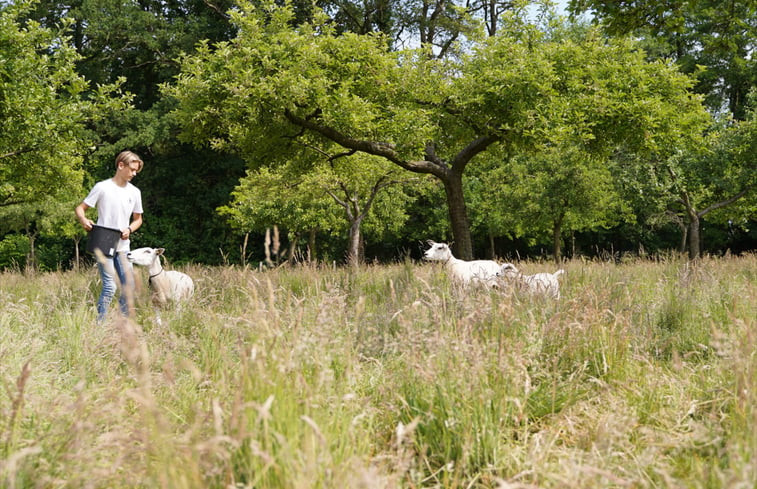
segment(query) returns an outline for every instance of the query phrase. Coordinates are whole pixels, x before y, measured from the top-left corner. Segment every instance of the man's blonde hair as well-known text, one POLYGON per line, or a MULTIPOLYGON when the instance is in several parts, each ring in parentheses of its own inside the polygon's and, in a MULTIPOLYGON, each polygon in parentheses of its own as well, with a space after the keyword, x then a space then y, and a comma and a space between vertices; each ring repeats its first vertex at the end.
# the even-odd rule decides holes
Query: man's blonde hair
POLYGON ((139 166, 138 165, 137 174, 141 171, 143 167, 143 162, 139 156, 131 151, 121 151, 116 158, 116 169, 118 169, 118 164, 121 162, 128 166, 133 162, 137 162, 139 166))

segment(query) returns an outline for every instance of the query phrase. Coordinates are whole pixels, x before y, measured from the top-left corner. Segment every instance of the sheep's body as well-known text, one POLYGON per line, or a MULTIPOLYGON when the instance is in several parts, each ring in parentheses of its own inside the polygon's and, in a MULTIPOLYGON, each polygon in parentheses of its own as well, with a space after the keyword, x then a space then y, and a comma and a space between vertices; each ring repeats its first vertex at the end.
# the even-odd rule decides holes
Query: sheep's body
POLYGON ((453 279, 465 285, 472 284, 482 284, 488 286, 495 286, 497 278, 497 273, 502 266, 493 260, 482 260, 466 261, 455 258, 447 244, 429 241, 430 247, 424 254, 424 260, 444 262, 453 279))
POLYGON ((538 273, 531 275, 523 275, 513 264, 507 263, 501 266, 497 274, 498 277, 503 277, 516 283, 528 292, 532 294, 549 296, 556 299, 560 299, 559 282, 558 277, 565 272, 561 268, 553 273, 538 273))
POLYGON ((163 271, 163 274, 151 277, 150 283, 156 292, 158 302, 164 304, 170 301, 183 301, 191 298, 194 293, 194 284, 191 278, 187 275, 181 272, 172 270, 163 271))
POLYGON ((181 302, 191 298, 194 292, 194 283, 191 277, 184 273, 172 270, 164 270, 160 258, 165 250, 162 248, 152 248, 147 247, 137 249, 128 253, 127 257, 133 264, 147 267, 150 277, 150 285, 153 289, 153 301, 162 306, 166 305, 169 302, 181 302))

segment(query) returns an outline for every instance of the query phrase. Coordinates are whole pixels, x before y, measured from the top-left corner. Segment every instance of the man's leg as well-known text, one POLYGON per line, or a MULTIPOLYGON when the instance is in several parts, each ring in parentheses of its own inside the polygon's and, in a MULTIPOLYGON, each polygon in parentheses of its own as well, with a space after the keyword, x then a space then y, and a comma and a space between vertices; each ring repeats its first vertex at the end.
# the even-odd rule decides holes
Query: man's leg
POLYGON ((97 318, 98 322, 102 322, 106 316, 108 308, 117 289, 117 286, 113 272, 114 268, 114 259, 105 259, 104 263, 98 262, 98 267, 102 283, 102 289, 97 304, 97 310, 98 314, 97 318))
POLYGON ((129 316, 129 300, 133 303, 135 291, 133 271, 132 265, 126 257, 126 253, 117 253, 113 263, 119 279, 119 283, 121 284, 121 293, 119 297, 119 304, 121 312, 125 316, 129 316))

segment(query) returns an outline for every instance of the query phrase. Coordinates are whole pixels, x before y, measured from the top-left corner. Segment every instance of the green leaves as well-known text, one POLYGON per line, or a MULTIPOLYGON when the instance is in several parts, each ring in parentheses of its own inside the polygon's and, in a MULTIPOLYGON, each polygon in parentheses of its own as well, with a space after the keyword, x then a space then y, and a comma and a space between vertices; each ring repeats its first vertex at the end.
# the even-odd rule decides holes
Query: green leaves
MULTIPOLYGON (((604 161, 620 147, 629 152, 663 157, 695 141, 708 119, 699 99, 688 92, 693 82, 669 64, 648 61, 630 40, 607 40, 592 29, 563 33, 556 29, 547 37, 528 32, 504 33, 474 43, 466 54, 443 59, 431 58, 424 49, 391 52, 381 35, 338 34, 319 21, 292 27, 292 10, 266 5, 259 10, 246 3, 234 18, 240 34, 235 40, 212 47, 205 45, 182 61, 183 71, 176 84, 163 89, 178 100, 177 116, 186 142, 237 151, 254 167, 279 164, 313 157, 304 148, 333 154, 334 143, 347 151, 371 154, 412 172, 433 174, 445 185, 454 237, 462 248, 463 257, 471 250, 462 183, 468 164, 485 159, 495 146, 502 146, 508 154, 553 154, 561 150, 576 151, 590 161, 604 161)), ((594 224, 605 220, 594 216, 585 220, 594 224)), ((568 163, 573 170, 582 168, 578 163, 568 163)), ((360 169, 350 178, 359 179, 360 169)))
POLYGON ((47 29, 32 21, 21 22, 28 7, 23 2, 0 10, 0 217, 0 232, 35 227, 43 233, 56 229, 72 235, 77 230, 60 225, 60 218, 70 219, 70 212, 83 191, 82 158, 93 142, 86 126, 106 114, 122 109, 127 99, 118 95, 117 85, 101 86, 91 91, 86 80, 76 72, 75 65, 81 58, 71 45, 64 31, 47 29), (65 214, 60 207, 61 202, 66 204, 65 214))
POLYGON ((672 0, 664 3, 654 0, 641 0, 633 2, 619 2, 608 0, 572 0, 571 7, 574 12, 591 10, 596 20, 602 24, 611 36, 634 35, 647 50, 649 58, 674 59, 685 73, 697 73, 697 92, 705 95, 707 105, 713 113, 721 112, 725 106, 737 120, 746 117, 748 91, 755 86, 755 61, 752 53, 757 30, 754 20, 757 15, 757 4, 752 1, 730 2, 725 4, 719 0, 672 0), (700 71, 698 66, 704 66, 706 70, 700 71))

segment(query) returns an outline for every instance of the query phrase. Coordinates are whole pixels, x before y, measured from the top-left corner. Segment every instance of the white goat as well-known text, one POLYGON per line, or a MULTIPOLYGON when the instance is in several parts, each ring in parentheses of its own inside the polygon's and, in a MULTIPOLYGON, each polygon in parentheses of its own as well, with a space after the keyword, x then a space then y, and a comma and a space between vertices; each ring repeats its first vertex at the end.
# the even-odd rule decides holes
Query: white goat
POLYGON ((194 283, 191 277, 184 273, 178 271, 166 270, 162 267, 160 256, 165 252, 164 248, 156 248, 144 247, 132 251, 127 254, 128 261, 136 265, 148 267, 149 277, 149 284, 154 289, 153 297, 153 301, 162 306, 166 305, 169 301, 174 302, 179 302, 190 298, 194 292, 194 283))
POLYGON ((479 283, 488 286, 496 286, 497 274, 501 267, 497 262, 490 260, 481 260, 467 261, 458 259, 454 257, 448 244, 443 243, 439 243, 429 240, 430 248, 425 251, 423 259, 431 261, 439 261, 444 262, 453 279, 460 282, 464 285, 472 283, 479 283))
POLYGON ((514 281, 516 285, 533 294, 550 296, 555 299, 560 299, 559 283, 558 277, 565 272, 562 268, 553 273, 538 273, 531 275, 524 275, 512 263, 506 263, 502 265, 497 273, 497 277, 502 277, 510 281, 514 281))

